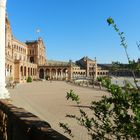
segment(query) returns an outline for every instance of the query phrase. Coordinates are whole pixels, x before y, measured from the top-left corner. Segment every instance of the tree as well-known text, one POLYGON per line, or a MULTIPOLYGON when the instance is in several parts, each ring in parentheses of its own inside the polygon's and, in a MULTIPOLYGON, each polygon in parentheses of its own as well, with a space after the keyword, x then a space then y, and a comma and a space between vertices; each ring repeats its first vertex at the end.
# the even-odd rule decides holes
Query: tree
MULTIPOLYGON (((126 83, 124 87, 121 87, 117 85, 113 84, 111 84, 111 80, 110 79, 106 77, 101 78, 97 79, 100 80, 102 84, 102 85, 110 94, 110 96, 104 96, 98 101, 91 101, 91 105, 90 105, 89 109, 93 114, 93 116, 89 116, 86 111, 79 107, 80 116, 75 115, 75 114, 65 116, 74 119, 76 119, 79 124, 84 127, 88 130, 88 134, 90 135, 92 139, 97 140, 122 140, 120 139, 129 140, 136 140, 140 139, 140 91, 136 81, 135 73, 131 67, 131 71, 133 74, 134 81, 136 86, 132 86, 130 83, 126 83)), ((119 31, 113 19, 112 18, 108 18, 107 20, 108 24, 112 26, 118 34, 121 40, 121 45, 124 47, 128 62, 130 65, 131 63, 129 56, 127 52, 127 45, 125 41, 124 33, 119 31)), ((75 94, 73 90, 70 90, 70 92, 67 92, 67 96, 66 97, 68 101, 70 99, 75 102, 79 105, 80 104, 80 100, 79 96, 75 94)), ((67 133, 71 136, 73 136, 71 131, 68 125, 63 123, 60 123, 60 125, 65 131, 67 133)))

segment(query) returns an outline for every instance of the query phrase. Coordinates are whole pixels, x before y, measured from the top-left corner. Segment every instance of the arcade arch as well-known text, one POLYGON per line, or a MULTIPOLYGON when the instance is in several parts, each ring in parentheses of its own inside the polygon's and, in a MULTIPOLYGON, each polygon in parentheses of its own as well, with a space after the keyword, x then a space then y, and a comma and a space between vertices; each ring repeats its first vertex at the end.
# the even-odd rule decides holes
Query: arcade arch
POLYGON ((39 70, 39 78, 43 79, 48 78, 46 79, 60 80, 66 80, 68 77, 68 68, 55 67, 49 68, 41 67, 39 70))
POLYGON ((44 69, 43 68, 39 70, 39 77, 40 79, 44 79, 45 77, 44 78, 45 73, 44 75, 44 69))

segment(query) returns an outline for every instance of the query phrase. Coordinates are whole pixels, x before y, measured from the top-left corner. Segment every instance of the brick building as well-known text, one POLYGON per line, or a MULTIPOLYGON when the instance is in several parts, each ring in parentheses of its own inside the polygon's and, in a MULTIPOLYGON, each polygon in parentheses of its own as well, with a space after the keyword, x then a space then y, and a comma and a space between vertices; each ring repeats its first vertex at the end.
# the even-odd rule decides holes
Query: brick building
POLYGON ((106 70, 102 70, 102 68, 97 66, 97 64, 96 60, 92 60, 87 57, 84 57, 77 61, 75 63, 71 61, 67 62, 54 61, 50 61, 46 59, 46 49, 43 41, 40 37, 38 40, 30 41, 26 41, 25 43, 21 42, 18 40, 13 36, 11 27, 7 15, 6 18, 6 47, 5 45, 6 53, 6 66, 5 73, 7 82, 8 80, 13 81, 21 83, 22 82, 26 82, 27 78, 30 76, 33 80, 40 79, 45 79, 46 77, 50 79, 59 80, 65 80, 79 78, 95 78, 98 76, 103 76, 108 75, 108 71, 106 70))

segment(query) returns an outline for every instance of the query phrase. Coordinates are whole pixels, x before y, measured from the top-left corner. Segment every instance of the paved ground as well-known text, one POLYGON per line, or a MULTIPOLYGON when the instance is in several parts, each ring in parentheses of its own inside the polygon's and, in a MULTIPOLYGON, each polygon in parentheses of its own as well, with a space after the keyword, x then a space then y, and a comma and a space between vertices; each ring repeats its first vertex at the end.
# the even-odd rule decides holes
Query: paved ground
POLYGON ((11 89, 9 90, 11 94, 12 103, 18 107, 22 107, 38 116, 42 119, 50 123, 53 129, 54 129, 62 133, 63 133, 63 130, 58 126, 59 122, 68 122, 70 125, 72 129, 75 136, 74 140, 90 140, 89 136, 86 135, 87 133, 84 129, 79 127, 76 122, 65 117, 66 114, 78 114, 78 107, 76 107, 74 103, 66 100, 65 95, 66 97, 66 92, 71 90, 72 89, 80 96, 81 100, 83 106, 86 106, 90 104, 90 101, 94 100, 98 100, 102 95, 107 94, 106 92, 98 90, 99 89, 94 89, 79 87, 62 82, 54 81, 51 84, 48 80, 43 82, 37 82, 22 84, 18 85, 15 89, 11 89))
MULTIPOLYGON (((133 77, 112 77, 111 81, 112 81, 113 84, 118 84, 116 85, 124 86, 124 80, 129 81, 132 85, 136 86, 135 85, 133 77)), ((140 78, 136 78, 138 86, 140 86, 140 78)))

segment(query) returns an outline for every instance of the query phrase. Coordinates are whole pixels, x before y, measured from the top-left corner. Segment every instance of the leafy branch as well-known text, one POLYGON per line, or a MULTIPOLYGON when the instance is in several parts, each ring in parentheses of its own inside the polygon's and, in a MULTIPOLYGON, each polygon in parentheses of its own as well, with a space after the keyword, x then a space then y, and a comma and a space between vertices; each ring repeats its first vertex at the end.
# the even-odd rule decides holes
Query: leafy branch
MULTIPOLYGON (((87 129, 88 133, 91 137, 94 140, 112 140, 122 139, 126 140, 137 139, 135 140, 140 139, 140 135, 139 131, 140 127, 140 94, 138 90, 132 90, 127 84, 125 88, 121 88, 121 87, 117 85, 111 84, 110 79, 108 79, 103 77, 99 79, 101 82, 103 87, 107 89, 107 90, 110 94, 110 96, 104 96, 98 101, 92 101, 91 104, 89 108, 90 114, 94 114, 92 116, 90 115, 80 107, 79 106, 79 111, 80 115, 66 115, 66 117, 68 117, 72 119, 74 119, 83 127, 87 129)), ((69 100, 73 100, 71 101, 76 102, 78 106, 80 104, 81 104, 79 96, 75 94, 73 90, 72 89, 66 97, 69 100), (77 103, 77 99, 78 99, 78 103, 77 103)), ((66 132, 71 135, 72 132, 69 127, 63 127, 65 131, 63 132, 66 132)))
MULTIPOLYGON (((129 84, 126 80, 125 87, 121 87, 117 85, 111 83, 111 79, 107 77, 100 77, 96 79, 101 82, 102 85, 106 90, 109 93, 108 96, 104 96, 98 101, 91 101, 90 107, 88 108, 90 112, 89 116, 87 110, 86 111, 79 105, 81 104, 79 96, 75 94, 76 93, 72 90, 68 91, 66 96, 67 100, 71 100, 77 104, 79 111, 80 115, 71 115, 67 114, 66 117, 73 119, 75 119, 80 125, 81 126, 87 129, 88 134, 90 135, 92 140, 139 140, 140 138, 140 91, 136 81, 134 71, 132 69, 136 69, 136 65, 133 65, 132 60, 131 62, 127 51, 127 45, 125 40, 124 33, 119 30, 114 22, 113 18, 108 18, 107 21, 109 25, 112 25, 115 30, 118 34, 121 40, 121 46, 123 46, 125 50, 125 51, 128 61, 129 64, 132 64, 133 68, 131 67, 132 72, 134 80, 135 83, 137 88, 133 87, 130 82, 129 84)), ((68 124, 60 123, 60 127, 64 128, 64 132, 69 134, 69 135, 73 137, 72 132, 68 124)))
MULTIPOLYGON (((108 25, 110 26, 111 25, 117 33, 119 35, 121 42, 121 44, 120 45, 124 48, 125 52, 128 62, 129 65, 133 66, 134 65, 133 61, 131 61, 127 51, 128 44, 127 46, 126 40, 124 34, 124 32, 121 32, 115 23, 113 19, 114 18, 109 17, 107 20, 108 25)), ((133 76, 134 82, 138 90, 140 90, 140 87, 138 86, 136 78, 133 67, 130 69, 133 76)))

